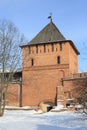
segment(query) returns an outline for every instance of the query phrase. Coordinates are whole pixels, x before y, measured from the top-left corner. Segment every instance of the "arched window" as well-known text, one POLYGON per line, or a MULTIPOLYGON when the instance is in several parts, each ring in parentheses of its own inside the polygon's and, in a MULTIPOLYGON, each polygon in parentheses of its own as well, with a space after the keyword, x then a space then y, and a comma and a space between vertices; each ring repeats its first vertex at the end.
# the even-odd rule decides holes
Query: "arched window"
POLYGON ((57 62, 59 65, 61 61, 60 60, 60 56, 58 56, 57 58, 57 62))

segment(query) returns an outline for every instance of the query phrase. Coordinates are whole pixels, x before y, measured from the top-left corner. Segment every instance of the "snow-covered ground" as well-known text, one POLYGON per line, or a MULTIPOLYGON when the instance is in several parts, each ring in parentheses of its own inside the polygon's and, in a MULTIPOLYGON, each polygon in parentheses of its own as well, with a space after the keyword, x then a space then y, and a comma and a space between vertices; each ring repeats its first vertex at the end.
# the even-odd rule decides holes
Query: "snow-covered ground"
POLYGON ((63 112, 50 112, 42 114, 37 113, 33 110, 25 111, 27 110, 5 110, 5 113, 3 117, 0 117, 0 130, 87 130, 87 116, 80 113, 68 112, 67 111, 63 112))

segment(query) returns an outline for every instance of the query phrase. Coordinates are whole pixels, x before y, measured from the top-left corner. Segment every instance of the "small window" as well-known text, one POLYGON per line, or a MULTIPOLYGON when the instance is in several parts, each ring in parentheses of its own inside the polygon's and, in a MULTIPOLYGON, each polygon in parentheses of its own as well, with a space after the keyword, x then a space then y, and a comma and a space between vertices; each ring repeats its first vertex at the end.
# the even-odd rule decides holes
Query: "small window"
POLYGON ((36 53, 38 53, 38 45, 36 45, 36 53))
POLYGON ((57 59, 57 63, 60 64, 60 56, 58 56, 57 59))
POLYGON ((41 50, 40 48, 40 52, 41 54, 41 50))
POLYGON ((31 66, 34 66, 34 59, 31 59, 31 66))
POLYGON ((52 53, 54 50, 54 44, 52 42, 52 53))
POLYGON ((46 45, 44 43, 44 52, 46 52, 46 45))
POLYGON ((60 51, 62 51, 62 43, 60 43, 60 51))

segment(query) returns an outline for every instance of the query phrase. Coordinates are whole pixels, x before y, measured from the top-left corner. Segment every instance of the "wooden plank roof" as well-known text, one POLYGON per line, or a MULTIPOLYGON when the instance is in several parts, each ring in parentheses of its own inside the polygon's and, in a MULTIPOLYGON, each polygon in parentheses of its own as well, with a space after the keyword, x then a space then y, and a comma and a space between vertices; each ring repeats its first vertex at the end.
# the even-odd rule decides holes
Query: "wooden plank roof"
POLYGON ((39 44, 51 42, 61 41, 66 40, 65 38, 58 29, 52 21, 40 31, 28 44, 30 45, 39 44))
POLYGON ((66 40, 66 39, 59 30, 56 26, 52 21, 51 19, 50 23, 45 26, 30 42, 28 42, 28 44, 20 46, 22 48, 28 46, 38 45, 43 44, 55 43, 60 42, 69 42, 75 50, 77 54, 80 54, 74 43, 70 40, 66 40))

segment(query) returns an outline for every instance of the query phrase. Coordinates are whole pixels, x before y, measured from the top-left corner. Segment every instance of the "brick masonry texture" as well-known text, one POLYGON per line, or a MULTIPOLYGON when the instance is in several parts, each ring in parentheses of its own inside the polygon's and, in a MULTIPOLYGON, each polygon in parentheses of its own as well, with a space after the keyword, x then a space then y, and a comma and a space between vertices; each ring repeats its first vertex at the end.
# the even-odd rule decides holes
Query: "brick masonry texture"
MULTIPOLYGON (((38 35, 30 41, 27 45, 21 46, 22 48, 22 59, 23 63, 22 68, 22 86, 19 85, 21 84, 11 84, 8 88, 7 100, 9 105, 35 106, 39 105, 40 102, 45 102, 50 101, 54 103, 57 105, 60 98, 64 100, 64 105, 66 105, 66 98, 72 97, 73 93, 73 89, 80 86, 83 86, 82 77, 84 81, 84 84, 86 81, 84 77, 85 76, 79 77, 83 74, 78 74, 78 56, 79 52, 76 48, 74 44, 71 40, 66 40, 64 36, 63 36, 55 25, 51 20, 49 24, 42 29, 38 35), (80 85, 79 85, 75 82, 80 82, 80 85)), ((74 94, 76 93, 78 92, 74 92, 74 94)), ((87 76, 85 73, 86 77, 87 77, 87 76)))
POLYGON ((8 87, 7 91, 6 100, 6 105, 7 105, 10 106, 8 105, 15 106, 19 106, 20 90, 20 85, 18 84, 10 84, 8 87))
POLYGON ((58 105, 58 102, 60 98, 64 100, 63 104, 66 105, 66 99, 70 97, 74 96, 78 97, 79 93, 78 91, 73 91, 75 88, 84 86, 84 85, 86 82, 85 78, 87 77, 87 73, 78 73, 78 57, 76 52, 73 48, 69 42, 63 42, 62 45, 62 49, 60 52, 60 42, 58 43, 54 43, 54 51, 52 51, 52 44, 47 44, 45 45, 46 49, 46 52, 44 52, 44 45, 38 45, 38 53, 36 53, 36 45, 30 46, 30 50, 29 47, 29 46, 23 48, 23 61, 22 80, 22 99, 20 96, 20 84, 12 84, 8 87, 7 100, 7 105, 13 105, 20 106, 20 97, 22 101, 22 106, 35 106, 39 105, 40 102, 45 102, 50 101, 58 105), (60 57, 60 64, 58 64, 57 58, 60 57), (32 58, 33 60, 33 66, 32 63, 32 58))
POLYGON ((56 93, 57 86, 58 86, 62 85, 61 78, 68 77, 73 73, 76 72, 77 74, 78 70, 78 65, 77 54, 69 42, 62 42, 62 50, 60 50, 60 42, 58 43, 53 43, 54 45, 54 50, 52 50, 52 45, 51 43, 47 44, 45 44, 46 50, 46 52, 44 52, 44 44, 38 45, 38 54, 36 51, 36 45, 30 46, 30 49, 28 46, 23 48, 23 76, 22 74, 23 81, 22 85, 23 93, 23 105, 36 106, 42 101, 44 101, 46 100, 54 102, 56 105, 57 91, 56 93), (58 55, 60 58, 60 64, 58 64, 58 55), (32 63, 32 59, 33 61, 33 66, 32 63))

